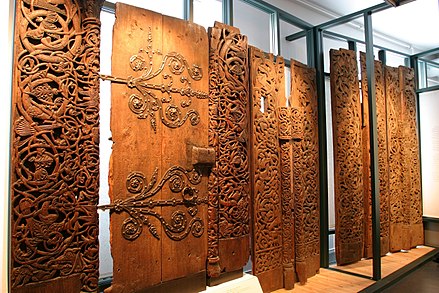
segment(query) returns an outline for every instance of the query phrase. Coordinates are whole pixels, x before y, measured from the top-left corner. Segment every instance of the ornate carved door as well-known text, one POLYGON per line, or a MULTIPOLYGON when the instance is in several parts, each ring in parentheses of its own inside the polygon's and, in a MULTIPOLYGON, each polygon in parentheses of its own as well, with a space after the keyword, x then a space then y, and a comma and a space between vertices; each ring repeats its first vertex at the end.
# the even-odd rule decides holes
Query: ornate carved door
POLYGON ((149 288, 154 292, 186 289, 190 291, 204 290, 207 249, 207 185, 208 171, 214 159, 214 153, 207 148, 208 138, 208 39, 204 27, 142 9, 118 3, 116 7, 116 19, 113 38, 112 77, 105 77, 112 80, 112 101, 111 124, 113 148, 110 170, 110 191, 111 205, 105 207, 111 210, 111 240, 113 260, 113 282, 110 292, 143 292, 149 288))
POLYGON ((12 110, 13 128, 11 132, 11 250, 10 275, 11 293, 96 292, 98 288, 98 221, 97 213, 99 166, 99 55, 100 24, 98 19, 102 1, 85 1, 67 0, 45 1, 17 0, 14 52, 14 69, 12 110))
POLYGON ((252 248, 253 272, 258 278, 264 292, 269 292, 283 287, 282 242, 282 222, 280 154, 278 135, 278 125, 276 112, 277 106, 278 93, 284 89, 284 60, 280 57, 276 58, 271 54, 267 54, 256 48, 250 46, 250 86, 252 114, 251 121, 251 134, 252 156, 251 162, 252 192, 253 231, 252 248))
POLYGON ((355 52, 349 50, 330 50, 331 93, 333 130, 334 158, 335 208, 336 223, 335 240, 337 264, 342 265, 360 260, 363 256, 364 234, 363 227, 364 223, 363 192, 363 159, 362 150, 361 115, 357 61, 355 52))

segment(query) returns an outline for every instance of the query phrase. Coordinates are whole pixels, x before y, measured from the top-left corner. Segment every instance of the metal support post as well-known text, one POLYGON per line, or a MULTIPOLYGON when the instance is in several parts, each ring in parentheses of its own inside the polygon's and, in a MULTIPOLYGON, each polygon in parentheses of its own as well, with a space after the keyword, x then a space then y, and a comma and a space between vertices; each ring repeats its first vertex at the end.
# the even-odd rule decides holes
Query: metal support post
POLYGON ((357 45, 355 41, 348 41, 348 46, 349 50, 351 50, 355 52, 357 52, 357 45))
POLYGON ((233 26, 233 0, 223 0, 222 5, 223 18, 223 22, 228 25, 233 26))
POLYGON ((372 221, 373 267, 373 280, 381 280, 381 264, 380 233, 380 200, 378 162, 377 122, 376 100, 375 93, 374 55, 373 52, 373 39, 372 16, 371 12, 365 12, 364 15, 365 33, 366 47, 366 58, 368 86, 369 112, 370 147, 371 173, 371 186, 372 208, 372 221))
POLYGON ((318 100, 318 116, 319 138, 319 160, 320 182, 320 257, 321 267, 325 268, 329 268, 329 240, 328 205, 328 180, 327 157, 327 141, 326 124, 325 85, 324 64, 323 41, 323 32, 317 28, 313 28, 314 42, 314 59, 316 71, 316 81, 318 100))

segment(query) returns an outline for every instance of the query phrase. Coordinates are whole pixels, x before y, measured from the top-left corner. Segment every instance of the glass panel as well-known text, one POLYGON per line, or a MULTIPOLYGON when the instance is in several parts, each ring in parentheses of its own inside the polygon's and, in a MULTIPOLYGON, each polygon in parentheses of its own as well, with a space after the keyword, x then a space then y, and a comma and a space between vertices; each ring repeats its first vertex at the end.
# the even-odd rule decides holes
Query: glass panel
POLYGON ((234 26, 240 29, 241 33, 247 36, 249 44, 254 46, 266 52, 270 52, 270 14, 266 12, 260 10, 239 0, 233 0, 233 22, 234 26))
POLYGON ((418 63, 418 72, 419 88, 421 89, 427 87, 426 69, 426 63, 423 61, 419 60, 418 63))
POLYGON ((209 27, 213 27, 215 21, 222 22, 222 0, 193 0, 194 10, 194 15, 193 20, 194 22, 203 26, 207 29, 209 27))
POLYGON ((437 196, 439 193, 439 118, 437 114, 437 109, 439 109, 439 91, 435 91, 431 92, 423 93, 419 95, 420 127, 421 151, 422 185, 423 213, 424 216, 435 217, 439 217, 439 197, 437 196))
MULTIPOLYGON (((289 67, 285 66, 284 69, 285 88, 285 95, 287 99, 287 100, 288 105, 290 101, 291 89, 291 70, 289 67)), ((286 105, 284 106, 289 106, 287 105, 286 105)), ((281 106, 283 106, 282 104, 281 106)))
POLYGON ((307 63, 306 40, 306 38, 302 38, 291 42, 286 40, 285 37, 298 32, 302 31, 301 29, 285 21, 280 20, 280 37, 281 55, 286 59, 294 59, 305 64, 307 63))
MULTIPOLYGON (((100 178, 99 201, 99 205, 104 205, 110 203, 108 192, 109 187, 108 178, 109 165, 112 143, 109 139, 111 136, 110 124, 111 92, 111 85, 110 81, 100 81, 100 142, 99 146, 100 156, 100 178)), ((99 218, 99 268, 100 278, 104 278, 112 276, 113 268, 113 263, 110 250, 109 223, 109 211, 98 210, 99 218)), ((101 74, 111 74, 112 37, 115 18, 114 14, 102 11, 100 16, 101 24, 101 74)))
POLYGON ((394 67, 403 66, 407 65, 406 64, 406 57, 401 55, 390 52, 386 52, 386 65, 394 67))
POLYGON ((184 18, 184 0, 163 0, 159 1, 155 0, 124 0, 120 1, 116 0, 109 0, 108 2, 116 3, 117 2, 122 2, 131 5, 143 8, 160 13, 162 14, 179 18, 184 18))
POLYGON ((439 84, 439 64, 426 63, 427 67, 426 69, 427 71, 427 87, 438 86, 439 84))

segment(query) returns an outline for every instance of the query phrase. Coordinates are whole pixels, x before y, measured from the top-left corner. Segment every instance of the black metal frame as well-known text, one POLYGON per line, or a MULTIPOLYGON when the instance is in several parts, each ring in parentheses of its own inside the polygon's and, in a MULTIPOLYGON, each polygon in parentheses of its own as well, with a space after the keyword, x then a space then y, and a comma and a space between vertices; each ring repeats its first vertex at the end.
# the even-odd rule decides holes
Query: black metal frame
MULTIPOLYGON (((325 79, 327 73, 324 72, 324 54, 323 43, 325 37, 340 40, 347 41, 350 49, 356 50, 357 43, 366 44, 366 58, 368 83, 370 120, 369 122, 371 143, 370 147, 371 157, 372 213, 373 267, 373 276, 357 275, 361 277, 376 280, 381 280, 380 231, 379 201, 378 150, 376 127, 376 114, 374 64, 373 48, 379 48, 379 59, 386 65, 386 52, 391 52, 405 57, 410 60, 410 65, 415 71, 416 81, 417 105, 419 109, 419 94, 428 91, 439 90, 439 85, 420 89, 418 80, 419 72, 418 61, 430 62, 422 57, 439 52, 439 48, 432 49, 415 55, 411 55, 373 44, 373 37, 372 14, 393 7, 387 3, 382 3, 315 26, 281 9, 261 0, 239 0, 258 9, 270 14, 270 43, 271 53, 281 55, 280 44, 280 30, 279 23, 281 19, 303 30, 284 38, 288 41, 293 41, 305 37, 307 46, 307 65, 316 68, 316 80, 318 99, 319 147, 320 165, 319 163, 320 179, 320 245, 321 267, 329 269, 329 235, 334 234, 334 230, 329 230, 328 211, 328 180, 326 116, 325 79), (360 17, 364 17, 364 25, 365 41, 328 31, 332 27, 344 24, 360 17)), ((233 0, 222 0, 222 5, 223 22, 233 26, 233 0)), ((182 0, 184 4, 184 19, 193 20, 193 0, 182 0)), ((114 13, 114 4, 105 1, 103 10, 114 13)), ((418 132, 419 130, 419 110, 418 114, 418 132)), ((350 274, 338 268, 337 270, 350 274)), ((289 60, 285 60, 288 66, 289 60)))

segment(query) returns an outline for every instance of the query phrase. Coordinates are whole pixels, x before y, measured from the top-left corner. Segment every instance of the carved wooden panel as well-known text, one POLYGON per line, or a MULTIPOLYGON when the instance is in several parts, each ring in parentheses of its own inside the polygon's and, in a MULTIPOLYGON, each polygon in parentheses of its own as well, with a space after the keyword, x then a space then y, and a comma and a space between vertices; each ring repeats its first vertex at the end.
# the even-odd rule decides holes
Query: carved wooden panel
POLYGON ((113 150, 110 167, 110 192, 111 204, 102 208, 111 209, 111 238, 113 261, 113 282, 110 292, 129 292, 145 290, 155 285, 165 284, 174 279, 196 277, 191 284, 193 291, 203 290, 205 283, 205 270, 207 254, 207 190, 208 166, 214 162, 214 152, 208 148, 208 40, 204 27, 142 9, 118 3, 116 7, 116 20, 113 32, 112 76, 103 77, 112 81, 112 110, 111 123, 113 150))
POLYGON ((404 139, 403 156, 406 167, 405 179, 410 183, 406 192, 410 197, 408 201, 410 209, 409 215, 410 225, 410 247, 414 247, 424 244, 422 216, 422 203, 420 177, 420 167, 419 146, 417 122, 416 107, 415 80, 413 69, 405 67, 399 67, 401 91, 402 103, 402 117, 404 133, 403 137, 404 139))
POLYGON ((218 277, 220 272, 229 272, 240 270, 248 261, 250 253, 250 243, 249 234, 250 230, 249 213, 250 191, 249 160, 249 114, 248 91, 248 52, 247 37, 240 34, 239 29, 216 22, 214 27, 209 29, 210 45, 209 86, 209 144, 216 149, 216 163, 210 179, 209 193, 208 266, 208 273, 210 277, 218 277))
MULTIPOLYGON (((282 233, 283 253, 282 257, 284 288, 288 290, 292 289, 294 287, 295 279, 295 260, 294 227, 294 207, 293 184, 293 172, 292 168, 293 150, 291 139, 292 139, 292 115, 290 107, 280 106, 277 109, 278 113, 279 133, 280 147, 281 173, 281 197, 282 211, 282 233)), ((280 96, 278 100, 282 100, 282 96, 280 96)), ((284 104, 280 102, 280 105, 284 104)))
MULTIPOLYGON (((389 206, 388 183, 388 162, 387 139, 386 104, 385 90, 383 69, 382 62, 375 60, 375 93, 377 117, 378 161, 380 195, 380 226, 381 248, 381 255, 385 255, 389 250, 389 206)), ((365 246, 364 257, 372 257, 372 225, 370 167, 370 153, 369 126, 368 103, 367 75, 366 68, 366 54, 360 53, 361 75, 361 83, 363 102, 362 106, 363 112, 363 139, 364 189, 364 201, 365 217, 364 236, 365 246)))
POLYGON ((360 260, 363 255, 364 238, 363 224, 364 220, 363 197, 363 166, 361 122, 362 124, 359 90, 358 72, 355 52, 343 49, 330 51, 331 92, 333 123, 334 164, 335 172, 334 176, 335 192, 335 218, 336 222, 335 237, 337 264, 342 265, 360 260))
POLYGON ((69 0, 43 1, 17 0, 14 58, 13 102, 12 113, 13 125, 11 151, 11 246, 10 279, 12 292, 27 292, 31 291, 58 292, 62 287, 64 292, 96 292, 98 283, 98 236, 97 213, 99 166, 99 61, 100 25, 98 18, 102 1, 82 1, 80 6, 78 2, 69 0))
POLYGON ((409 197, 405 194, 403 178, 403 173, 405 161, 403 158, 402 147, 402 139, 403 135, 402 128, 403 123, 401 113, 402 113, 401 94, 398 69, 393 67, 385 66, 385 79, 386 89, 387 111, 388 143, 389 177, 389 191, 390 213, 390 241, 389 248, 392 252, 410 248, 408 237, 410 220, 406 215, 409 197))
POLYGON ((320 217, 319 200, 320 196, 319 181, 319 160, 318 137, 318 110, 316 84, 315 77, 316 77, 315 70, 299 62, 291 60, 291 104, 293 113, 292 118, 294 132, 293 137, 293 170, 294 202, 295 236, 295 242, 296 272, 299 280, 302 284, 306 282, 307 278, 312 276, 319 272, 320 264, 320 217))
POLYGON ((252 155, 251 163, 253 228, 252 245, 253 274, 257 276, 264 292, 269 292, 283 287, 282 258, 282 218, 281 195, 281 182, 278 131, 276 112, 278 91, 284 89, 283 72, 283 58, 277 57, 275 62, 273 54, 267 54, 254 47, 250 47, 250 90, 252 113, 251 135, 252 155), (278 70, 282 66, 282 71, 278 70))

